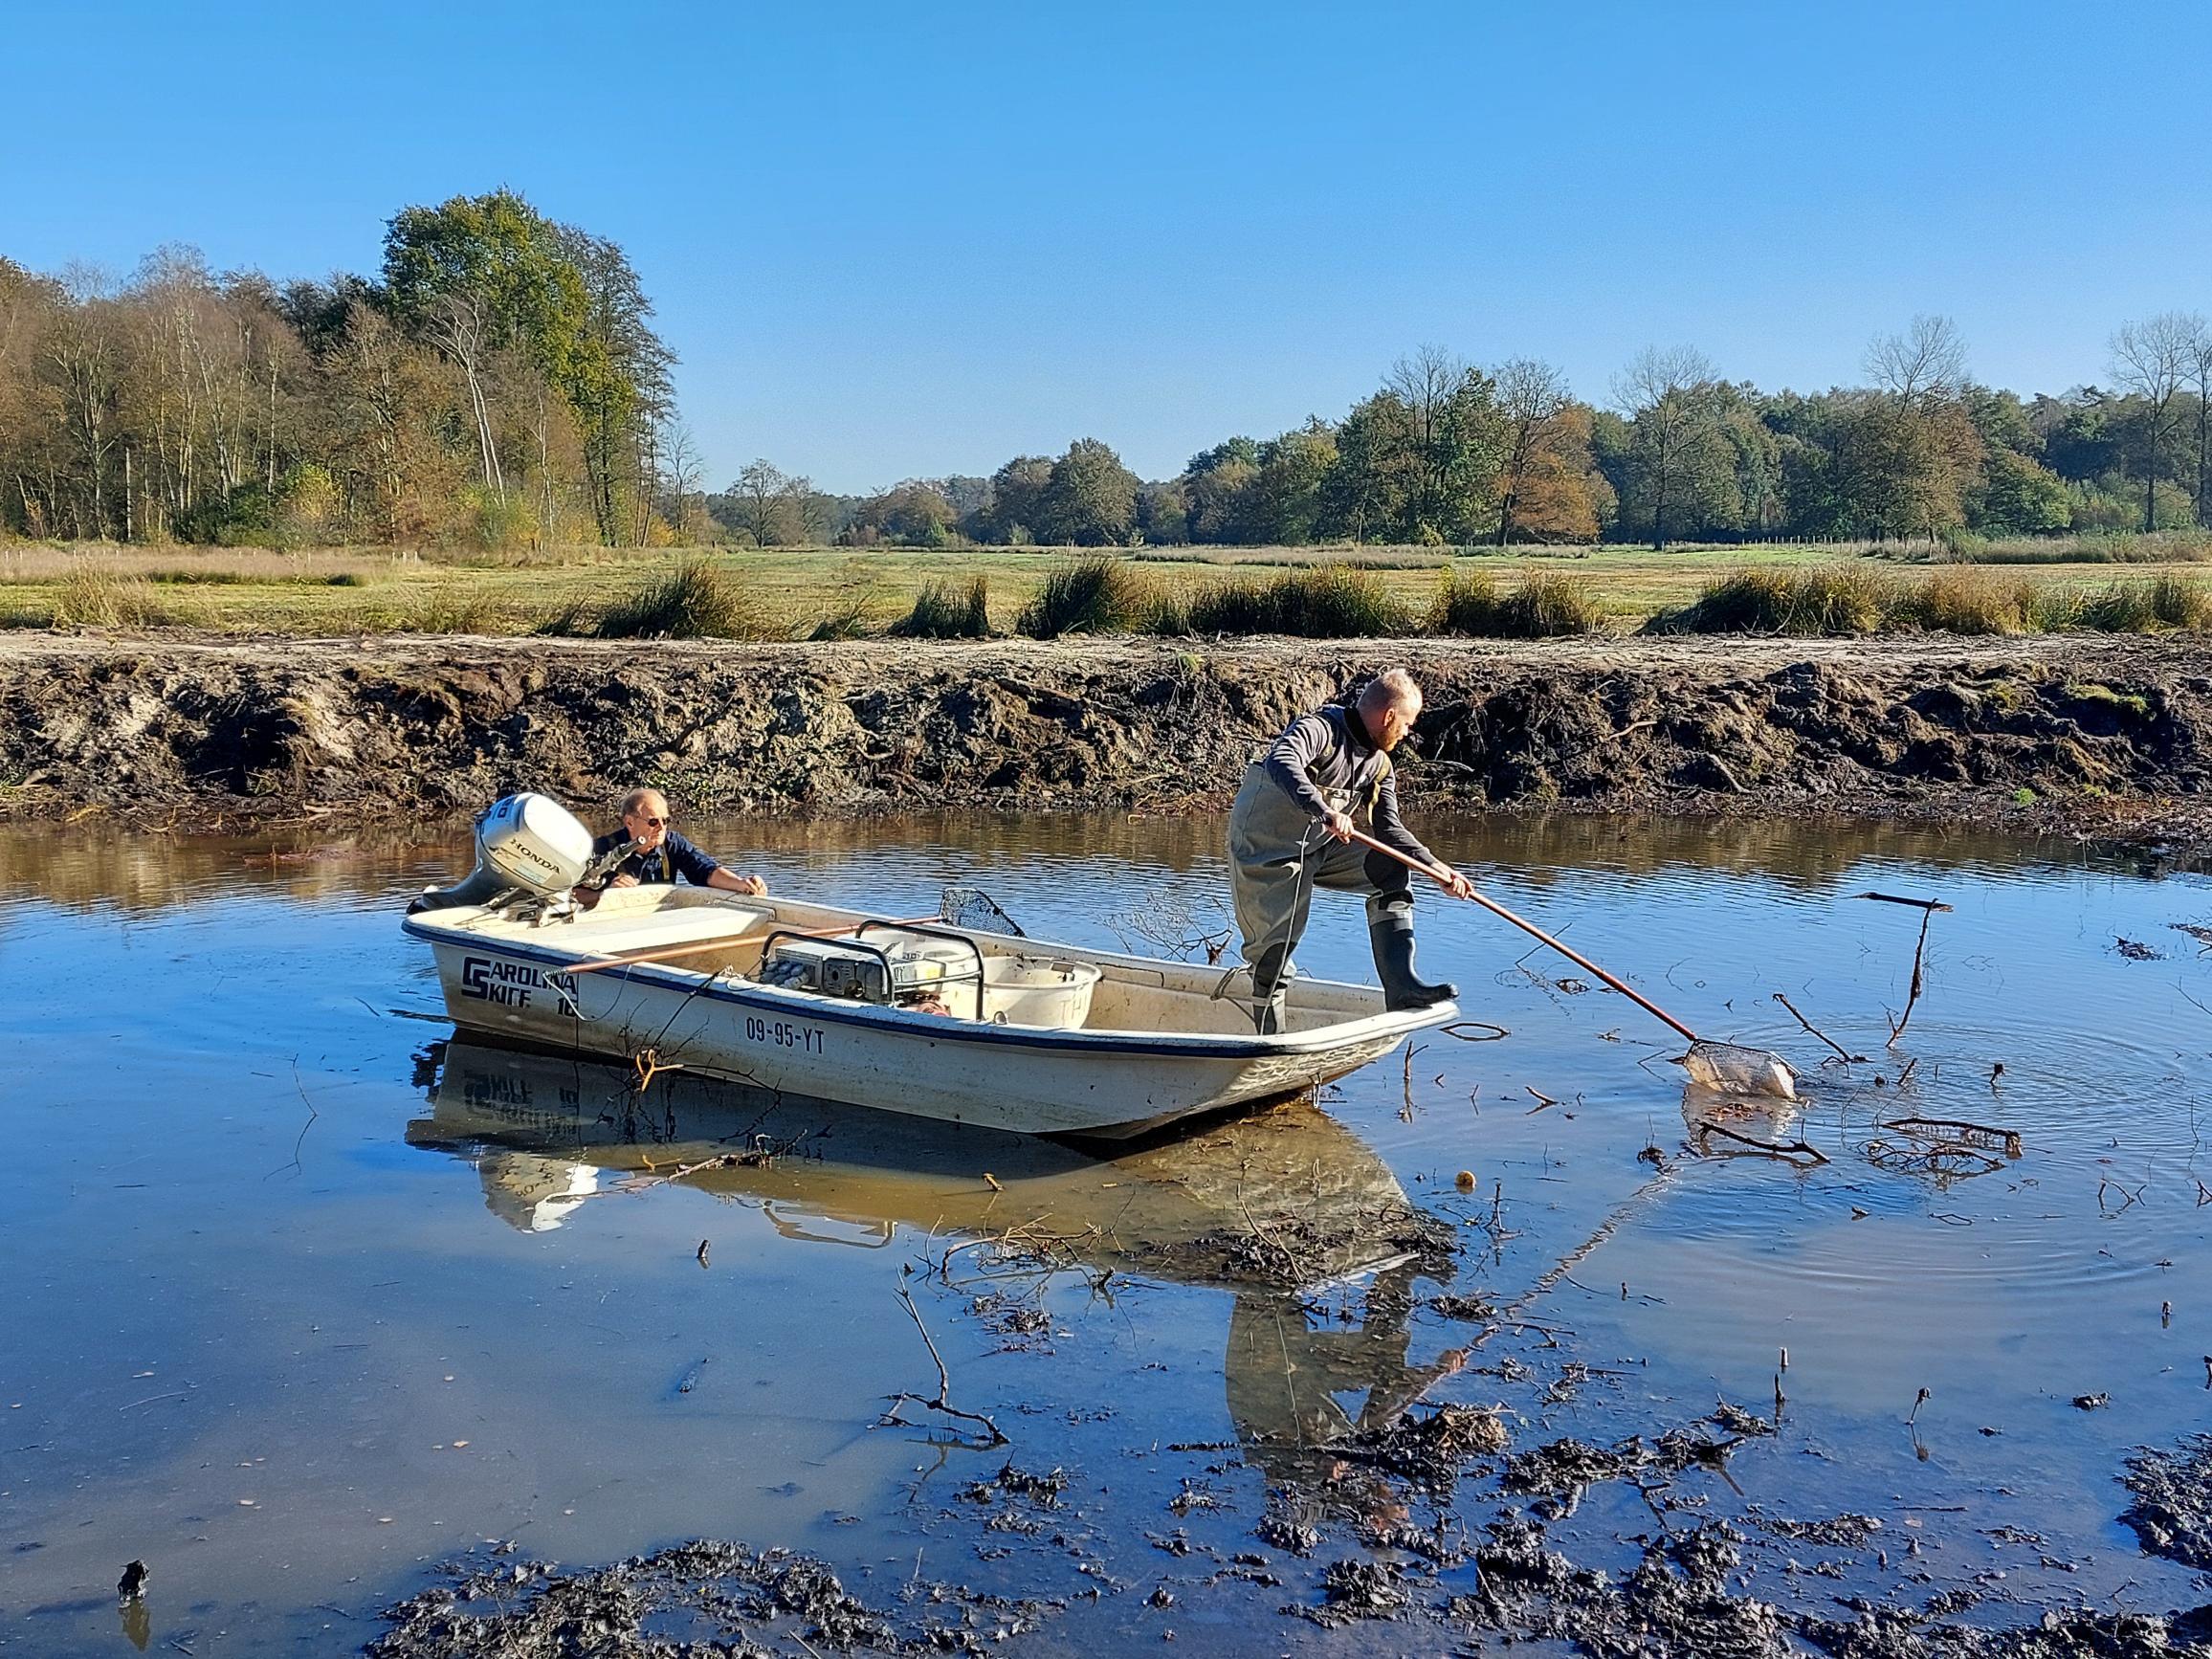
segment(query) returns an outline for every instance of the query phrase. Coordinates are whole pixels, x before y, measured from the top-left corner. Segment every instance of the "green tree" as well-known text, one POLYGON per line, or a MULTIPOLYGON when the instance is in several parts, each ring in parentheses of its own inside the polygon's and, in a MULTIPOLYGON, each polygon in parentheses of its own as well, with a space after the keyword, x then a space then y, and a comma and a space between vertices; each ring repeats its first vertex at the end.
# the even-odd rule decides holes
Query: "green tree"
POLYGON ((1999 445, 1986 450, 1980 476, 1965 498, 1966 522, 1978 531, 1994 535, 2035 535, 2066 530, 2071 522, 2071 505, 2067 484, 2031 457, 1999 445))
POLYGON ((1081 545, 1109 545, 1126 542, 1133 528, 1139 479, 1122 464, 1115 451, 1100 440, 1086 438, 1075 440, 1062 456, 1053 462, 1037 504, 1040 535, 1047 542, 1081 545))
POLYGON ((384 254, 384 290, 391 309, 411 331, 434 342, 460 371, 469 398, 484 484, 503 498, 505 483, 488 385, 496 353, 517 351, 556 385, 574 375, 586 301, 583 275, 564 254, 559 229, 516 193, 502 188, 479 197, 453 197, 438 207, 406 207, 387 224, 384 254))
POLYGON ((1030 544, 1040 539, 1046 510, 1044 498, 1054 466, 1050 457, 1019 455, 1001 466, 990 479, 986 503, 973 515, 971 533, 975 540, 1008 544, 1030 544))

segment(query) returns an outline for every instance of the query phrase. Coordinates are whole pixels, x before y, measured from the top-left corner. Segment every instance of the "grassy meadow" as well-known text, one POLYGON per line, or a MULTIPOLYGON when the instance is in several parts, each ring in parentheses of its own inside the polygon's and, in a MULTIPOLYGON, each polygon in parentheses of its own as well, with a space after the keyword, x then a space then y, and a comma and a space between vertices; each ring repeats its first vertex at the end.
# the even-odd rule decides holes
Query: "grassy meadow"
POLYGON ((1091 613, 1062 591, 1102 556, 1062 549, 558 549, 497 561, 365 547, 295 551, 0 542, 0 627, 168 628, 321 636, 387 632, 841 638, 897 631, 954 632, 952 628, 909 623, 943 611, 987 616, 992 631, 1345 632, 1412 630, 1515 636, 1635 630, 1653 620, 1681 631, 1853 632, 1938 628, 1991 633, 2070 627, 2195 627, 2212 608, 2197 597, 2212 538, 2180 533, 1986 544, 1809 543, 1443 550, 1416 548, 1150 548, 1111 556, 1109 606, 1091 613))

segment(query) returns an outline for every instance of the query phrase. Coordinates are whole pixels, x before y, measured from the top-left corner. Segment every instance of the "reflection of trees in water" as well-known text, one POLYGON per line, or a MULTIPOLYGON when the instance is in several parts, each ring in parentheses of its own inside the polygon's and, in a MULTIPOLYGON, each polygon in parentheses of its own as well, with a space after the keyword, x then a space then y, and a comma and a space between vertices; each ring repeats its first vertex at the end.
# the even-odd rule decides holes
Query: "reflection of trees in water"
MULTIPOLYGON (((373 896, 450 877, 470 863, 468 819, 324 830, 297 827, 243 837, 45 824, 0 825, 0 896, 36 896, 73 908, 102 906, 147 910, 225 890, 274 893, 304 900, 373 896)), ((1599 868, 1632 875, 1702 869, 1768 876, 1818 886, 1870 859, 2012 869, 2041 858, 2031 846, 1975 831, 1919 830, 1885 824, 1832 826, 1787 820, 1735 821, 1557 814, 1539 817, 1425 811, 1417 781, 1407 786, 1408 807, 1432 843, 1456 861, 1507 868, 1526 886, 1545 889, 1599 868)), ((701 845, 729 858, 898 855, 906 862, 939 852, 947 870, 987 880, 990 866, 1061 865, 1073 860, 1184 873, 1220 865, 1222 815, 1133 819, 1122 813, 1049 815, 949 812, 846 821, 695 817, 683 826, 701 845)), ((589 823, 611 822, 611 809, 577 803, 589 823)))

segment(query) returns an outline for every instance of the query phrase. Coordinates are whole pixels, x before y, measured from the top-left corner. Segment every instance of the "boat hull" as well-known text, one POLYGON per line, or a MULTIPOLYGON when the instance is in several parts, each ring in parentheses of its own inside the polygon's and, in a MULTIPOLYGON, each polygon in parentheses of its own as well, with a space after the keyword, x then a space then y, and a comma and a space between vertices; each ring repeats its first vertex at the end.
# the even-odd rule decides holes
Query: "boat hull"
MULTIPOLYGON (((792 991, 666 963, 582 974, 567 971, 591 954, 531 939, 446 924, 440 912, 409 918, 406 929, 431 945, 449 1014, 462 1029, 555 1050, 684 1069, 773 1091, 1025 1133, 1125 1137, 1188 1117, 1301 1095, 1387 1054, 1413 1030, 1456 1016, 1452 1006, 1408 1013, 1380 1012, 1278 1037, 1206 1031, 1053 1029, 984 1023, 792 991)), ((1199 974, 1184 965, 1085 952, 1085 960, 1158 976, 1199 974)), ((1373 997, 1360 987, 1323 987, 1360 997, 1373 997)))

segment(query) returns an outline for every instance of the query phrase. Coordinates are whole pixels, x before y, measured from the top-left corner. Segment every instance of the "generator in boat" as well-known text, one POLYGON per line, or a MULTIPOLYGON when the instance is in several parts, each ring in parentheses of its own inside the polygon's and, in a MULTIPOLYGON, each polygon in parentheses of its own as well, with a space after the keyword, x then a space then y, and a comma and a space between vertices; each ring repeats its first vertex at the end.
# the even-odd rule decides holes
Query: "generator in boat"
POLYGON ((1260 1033, 1248 971, 1051 943, 937 916, 887 915, 791 897, 663 884, 607 889, 587 907, 574 894, 618 863, 626 848, 593 858, 591 832, 551 797, 525 793, 498 801, 476 823, 476 867, 461 883, 417 896, 402 926, 431 950, 449 1015, 464 1032, 634 1062, 641 1078, 671 1066, 799 1095, 1026 1133, 1124 1137, 1193 1116, 1300 1095, 1389 1053, 1413 1031, 1457 1019, 1456 1005, 1390 1011, 1379 988, 1312 978, 1294 981, 1279 1029, 1260 1033))

